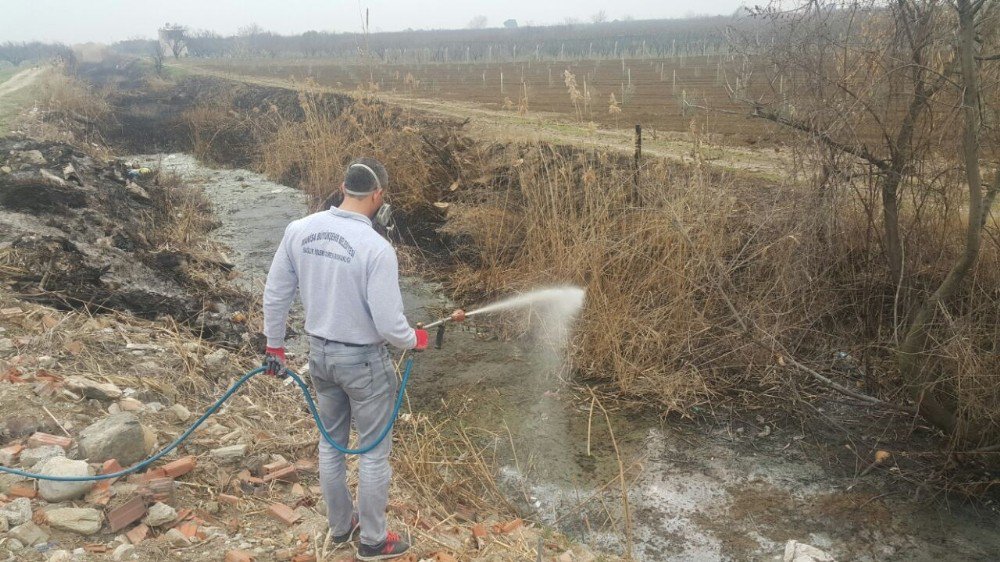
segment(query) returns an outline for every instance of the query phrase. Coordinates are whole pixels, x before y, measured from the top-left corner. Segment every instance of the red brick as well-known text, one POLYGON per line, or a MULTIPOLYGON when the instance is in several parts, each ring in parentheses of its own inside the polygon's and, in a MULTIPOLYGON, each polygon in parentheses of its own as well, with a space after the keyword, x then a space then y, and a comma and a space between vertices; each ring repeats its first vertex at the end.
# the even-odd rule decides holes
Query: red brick
POLYGON ((232 550, 227 552, 224 559, 224 562, 252 562, 254 559, 250 554, 245 551, 241 550, 232 550))
POLYGON ((484 524, 480 523, 474 525, 471 529, 472 535, 477 539, 485 538, 488 533, 486 528, 484 524))
POLYGON ((199 525, 193 522, 185 522, 180 524, 177 528, 185 537, 191 538, 198 534, 199 525))
POLYGON ((149 482, 153 480, 160 479, 168 477, 166 470, 162 468, 157 468, 148 470, 144 473, 142 477, 144 481, 149 482))
POLYGON ((109 459, 102 464, 101 474, 109 474, 122 471, 124 469, 116 459, 109 459))
POLYGON ((72 439, 67 437, 63 437, 40 432, 35 432, 28 440, 28 446, 31 448, 39 447, 49 445, 55 445, 67 450, 72 444, 72 439))
POLYGON ((139 490, 140 494, 150 503, 156 501, 172 504, 174 492, 174 481, 170 478, 155 478, 148 481, 146 485, 139 490))
POLYGON ((107 506, 111 499, 110 484, 108 480, 100 482, 86 494, 85 500, 89 503, 101 506, 107 506))
POLYGON ((224 494, 220 494, 217 496, 217 500, 223 503, 234 505, 239 505, 241 499, 232 495, 224 494))
POLYGON ((13 497, 22 497, 32 499, 37 496, 37 492, 32 484, 24 483, 18 483, 11 486, 7 491, 7 495, 13 497))
POLYGON ((108 547, 106 545, 97 543, 84 544, 84 550, 91 553, 105 553, 108 551, 108 547))
POLYGON ((22 444, 14 444, 1 448, 0 447, 0 452, 10 455, 12 457, 16 458, 24 448, 22 444))
POLYGON ((278 461, 264 465, 263 468, 265 474, 269 474, 285 468, 292 465, 288 461, 282 460, 278 461))
POLYGON ((149 533, 149 528, 146 524, 141 524, 126 533, 126 536, 129 540, 131 544, 136 545, 140 543, 146 539, 149 533))
POLYGON ((269 515, 275 519, 287 525, 291 525, 297 522, 301 517, 301 515, 292 510, 289 506, 278 503, 274 503, 269 506, 268 511, 269 515))
POLYGON ((141 519, 146 513, 146 504, 140 496, 136 496, 131 499, 119 507, 109 512, 107 517, 111 531, 116 532, 141 519))
POLYGON ((167 477, 177 478, 190 472, 196 467, 197 463, 195 456, 187 456, 171 462, 161 467, 167 477))
POLYGON ((291 558, 292 562, 316 562, 317 558, 314 554, 300 554, 291 558))
POLYGON ((294 465, 298 471, 302 472, 313 473, 317 473, 318 469, 317 462, 311 459, 300 459, 295 462, 294 465))
POLYGON ((290 465, 286 467, 270 473, 268 474, 262 479, 264 483, 275 481, 296 482, 298 479, 298 475, 294 466, 290 465))

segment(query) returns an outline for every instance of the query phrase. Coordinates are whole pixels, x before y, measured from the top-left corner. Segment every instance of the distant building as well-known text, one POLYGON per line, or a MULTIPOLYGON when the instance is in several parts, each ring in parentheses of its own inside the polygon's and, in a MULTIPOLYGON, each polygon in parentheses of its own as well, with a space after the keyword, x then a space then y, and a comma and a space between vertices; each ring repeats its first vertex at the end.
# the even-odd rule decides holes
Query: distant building
POLYGON ((509 19, 503 22, 504 27, 510 29, 514 29, 518 28, 518 24, 516 19, 509 19))
POLYGON ((183 26, 167 24, 158 31, 160 53, 165 57, 170 57, 179 58, 188 56, 188 49, 185 34, 186 30, 183 26))

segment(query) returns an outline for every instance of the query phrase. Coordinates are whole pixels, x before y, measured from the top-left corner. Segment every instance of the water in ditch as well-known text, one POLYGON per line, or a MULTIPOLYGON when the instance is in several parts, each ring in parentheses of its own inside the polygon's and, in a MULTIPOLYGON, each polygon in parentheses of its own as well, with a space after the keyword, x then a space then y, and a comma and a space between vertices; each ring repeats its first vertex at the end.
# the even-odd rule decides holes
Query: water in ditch
MULTIPOLYGON (((862 481, 835 476, 799 445, 805 436, 782 430, 763 436, 731 433, 727 428, 665 422, 654 415, 609 413, 620 455, 616 455, 601 413, 592 411, 590 395, 574 384, 548 347, 525 341, 504 341, 490 335, 488 314, 474 320, 481 326, 449 327, 444 349, 420 355, 409 391, 413 409, 459 411, 465 424, 492 434, 500 462, 499 481, 511 500, 531 519, 548 524, 609 553, 621 553, 630 534, 637 560, 780 560, 788 539, 819 547, 839 560, 994 560, 1000 557, 1000 529, 989 507, 916 503, 896 491, 860 493, 862 481), (630 525, 625 525, 618 460, 626 467, 630 525)), ((304 195, 249 171, 207 167, 186 153, 135 157, 144 164, 180 175, 188 183, 203 188, 221 224, 214 236, 229 247, 243 288, 260 291, 273 254, 287 223, 307 213, 304 195)), ((434 283, 405 275, 402 282, 407 315, 412 322, 436 320, 455 306, 434 283)), ((306 342, 300 337, 291 337, 289 347, 303 363, 306 342)), ((481 303, 457 303, 471 308, 481 303)))

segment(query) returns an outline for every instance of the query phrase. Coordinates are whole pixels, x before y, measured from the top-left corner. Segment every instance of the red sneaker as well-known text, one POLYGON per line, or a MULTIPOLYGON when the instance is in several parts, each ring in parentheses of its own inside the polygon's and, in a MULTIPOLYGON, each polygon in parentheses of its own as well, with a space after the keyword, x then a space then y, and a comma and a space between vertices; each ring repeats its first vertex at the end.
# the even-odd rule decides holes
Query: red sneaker
POLYGON ((397 534, 389 531, 386 538, 380 545, 372 546, 360 544, 357 553, 358 560, 382 560, 396 558, 408 552, 410 545, 397 534))

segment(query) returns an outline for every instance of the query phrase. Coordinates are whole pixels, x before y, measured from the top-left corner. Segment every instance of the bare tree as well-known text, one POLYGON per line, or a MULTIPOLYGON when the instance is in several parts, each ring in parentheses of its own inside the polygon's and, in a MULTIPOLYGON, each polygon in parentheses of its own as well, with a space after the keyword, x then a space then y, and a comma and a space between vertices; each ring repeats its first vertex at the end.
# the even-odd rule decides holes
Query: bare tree
POLYGON ((590 17, 592 23, 597 24, 604 23, 608 21, 607 15, 605 10, 601 9, 590 17))
MULTIPOLYGON (((734 81, 729 84, 732 97, 750 108, 750 114, 808 136, 828 156, 824 179, 834 171, 844 178, 864 177, 877 193, 878 209, 866 208, 870 225, 881 232, 882 251, 889 276, 890 313, 897 346, 897 363, 905 386, 923 416, 960 442, 975 443, 984 437, 983 423, 971 423, 940 365, 926 353, 932 321, 960 290, 977 260, 987 210, 995 197, 999 180, 984 194, 980 160, 997 153, 993 142, 987 152, 982 145, 984 107, 997 102, 996 80, 990 82, 991 94, 984 98, 979 76, 987 59, 981 53, 984 41, 995 41, 997 3, 986 0, 858 0, 850 2, 818 2, 813 0, 792 11, 768 8, 753 13, 762 23, 750 32, 736 35, 740 56, 734 81), (907 231, 917 232, 937 212, 936 221, 948 220, 946 213, 957 204, 968 207, 968 229, 956 263, 935 289, 927 290, 928 280, 914 271, 921 260, 908 258, 922 249, 907 242, 907 231), (955 188, 963 170, 968 193, 955 188)), ((859 189, 859 181, 844 180, 845 189, 859 189)))
POLYGON ((484 15, 478 15, 473 17, 467 25, 467 29, 485 29, 488 23, 488 18, 484 15))

